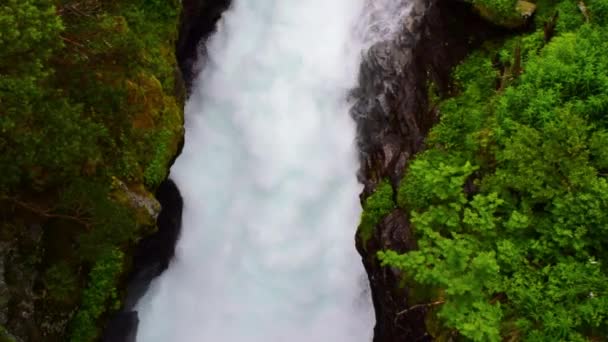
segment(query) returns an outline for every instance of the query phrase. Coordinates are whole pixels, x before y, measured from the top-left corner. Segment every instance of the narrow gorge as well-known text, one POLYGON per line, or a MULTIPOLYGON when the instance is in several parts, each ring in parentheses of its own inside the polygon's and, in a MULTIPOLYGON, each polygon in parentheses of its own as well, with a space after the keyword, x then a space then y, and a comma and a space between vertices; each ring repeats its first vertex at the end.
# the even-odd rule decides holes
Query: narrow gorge
POLYGON ((289 340, 304 341, 368 341, 372 338, 373 314, 366 279, 352 240, 359 215, 357 196, 361 189, 356 177, 358 161, 355 140, 355 123, 349 115, 351 90, 355 87, 362 54, 374 43, 393 38, 409 10, 408 4, 397 1, 349 1, 333 2, 261 2, 234 1, 217 24, 217 31, 206 41, 199 74, 195 77, 186 109, 186 136, 184 148, 173 167, 170 176, 177 184, 184 201, 181 235, 174 257, 167 271, 152 283, 136 307, 139 317, 137 341, 200 340, 243 341, 289 340))
POLYGON ((608 325, 608 105, 608 0, 3 0, 0 9, 0 342, 216 342, 591 341, 607 341, 608 325))
MULTIPOLYGON (((476 44, 503 31, 481 20, 466 3, 455 2, 386 0, 377 2, 364 1, 336 4, 334 13, 319 4, 290 5, 187 1, 178 53, 190 96, 186 111, 186 144, 169 177, 176 181, 186 203, 181 222, 181 200, 174 185, 166 186, 173 199, 165 202, 174 221, 160 224, 161 233, 143 245, 142 265, 132 279, 126 306, 138 315, 120 314, 108 331, 128 329, 126 341, 144 341, 186 340, 197 338, 229 341, 300 338, 304 341, 371 341, 395 341, 428 338, 423 314, 394 321, 394 315, 408 306, 407 295, 398 289, 398 279, 381 269, 373 254, 381 248, 408 248, 409 225, 406 216, 397 217, 387 233, 382 226, 365 247, 359 236, 356 244, 368 274, 371 292, 365 280, 352 240, 359 220, 358 193, 364 200, 384 177, 399 182, 410 157, 420 150, 425 136, 436 119, 427 99, 427 83, 434 80, 446 96, 449 91, 449 71, 476 44), (314 52, 325 29, 337 33, 314 52), (456 13, 470 22, 464 27, 449 13, 456 13), (151 278, 168 267, 167 271, 147 288, 151 278), (297 10, 310 14, 311 18, 290 14, 297 10), (172 244, 177 242, 177 234, 182 234, 174 257, 172 244), (287 42, 296 35, 298 42, 287 42)), ((125 338, 125 333, 110 333, 105 341, 125 338)))

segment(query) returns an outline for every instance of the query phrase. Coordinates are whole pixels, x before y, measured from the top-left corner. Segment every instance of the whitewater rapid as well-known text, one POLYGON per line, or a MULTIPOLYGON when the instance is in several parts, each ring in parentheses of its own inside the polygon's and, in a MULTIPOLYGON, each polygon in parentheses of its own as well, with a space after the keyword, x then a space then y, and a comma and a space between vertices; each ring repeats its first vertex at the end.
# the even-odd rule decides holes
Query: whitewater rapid
POLYGON ((184 199, 183 226, 175 257, 167 271, 152 283, 150 289, 136 306, 140 317, 137 342, 367 342, 371 340, 374 318, 366 277, 354 244, 354 235, 360 213, 358 198, 361 188, 356 179, 358 166, 354 123, 349 114, 348 92, 355 87, 362 53, 373 41, 384 39, 394 31, 407 8, 401 0, 235 0, 220 21, 216 32, 207 43, 207 57, 186 106, 186 143, 182 153, 171 170, 171 178, 176 182, 184 199))

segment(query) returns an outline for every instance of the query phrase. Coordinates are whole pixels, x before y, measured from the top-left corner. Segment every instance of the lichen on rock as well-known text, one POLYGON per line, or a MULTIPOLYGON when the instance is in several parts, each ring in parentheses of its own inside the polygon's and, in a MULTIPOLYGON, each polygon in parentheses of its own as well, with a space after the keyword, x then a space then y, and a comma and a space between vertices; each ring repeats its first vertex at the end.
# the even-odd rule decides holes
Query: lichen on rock
POLYGON ((140 184, 131 189, 123 182, 117 178, 113 176, 111 188, 112 189, 111 194, 112 198, 123 205, 132 209, 135 213, 137 224, 141 226, 155 226, 156 220, 161 210, 161 206, 157 199, 140 184))

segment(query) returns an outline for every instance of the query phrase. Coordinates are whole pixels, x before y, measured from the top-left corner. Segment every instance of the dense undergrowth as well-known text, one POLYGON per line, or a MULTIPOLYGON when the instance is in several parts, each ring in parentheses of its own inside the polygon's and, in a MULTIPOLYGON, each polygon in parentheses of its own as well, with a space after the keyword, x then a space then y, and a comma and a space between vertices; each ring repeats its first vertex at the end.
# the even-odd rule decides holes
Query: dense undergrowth
POLYGON ((440 123, 433 128, 426 142, 428 148, 413 160, 397 192, 397 205, 410 212, 419 250, 401 254, 388 250, 378 254, 384 265, 400 269, 406 282, 435 293, 415 304, 428 306, 430 316, 439 318, 442 327, 428 327, 436 338, 481 341, 604 341, 608 333, 608 249, 605 243, 608 239, 608 8, 607 0, 590 0, 584 2, 540 0, 534 20, 534 30, 498 41, 490 41, 473 53, 454 71, 453 78, 460 91, 458 95, 440 102, 440 123))
MULTIPOLYGON (((180 5, 178 0, 5 0, 0 5, 0 169, 2 173, 0 180, 0 241, 20 247, 1 256, 16 263, 22 260, 41 274, 34 281, 35 303, 39 316, 32 318, 40 328, 75 316, 66 333, 65 325, 15 332, 26 339, 61 340, 71 333, 71 341, 93 341, 99 334, 98 320, 116 298, 115 286, 125 267, 125 257, 116 258, 154 224, 140 217, 136 208, 129 205, 126 192, 133 192, 142 198, 149 197, 166 175, 168 164, 175 153, 182 134, 181 81, 177 72, 174 50, 180 5), (32 225, 42 226, 42 247, 30 242, 32 225)), ((9 302, 9 312, 29 295, 24 290, 23 299, 14 293, 9 302)), ((15 277, 9 286, 20 287, 25 280, 15 277)), ((9 318, 7 328, 24 325, 9 318)))

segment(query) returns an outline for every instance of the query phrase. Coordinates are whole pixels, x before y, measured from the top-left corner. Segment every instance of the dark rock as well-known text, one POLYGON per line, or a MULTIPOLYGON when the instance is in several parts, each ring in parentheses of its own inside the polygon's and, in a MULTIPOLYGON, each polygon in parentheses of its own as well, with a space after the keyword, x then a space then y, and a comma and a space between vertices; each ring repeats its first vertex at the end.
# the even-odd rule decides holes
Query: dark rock
MULTIPOLYGON (((391 41, 378 42, 364 57, 359 76, 359 87, 352 92, 355 102, 351 114, 357 123, 361 166, 358 179, 365 185, 361 198, 362 202, 370 195, 381 180, 388 178, 396 189, 412 156, 424 149, 424 139, 437 120, 436 110, 430 107, 428 99, 428 85, 431 81, 443 97, 454 93, 450 78, 451 70, 475 47, 488 38, 506 34, 507 30, 491 24, 479 17, 467 3, 457 0, 413 0, 411 13, 404 23, 402 32, 391 41)), ((407 215, 398 208, 377 226, 371 239, 364 246, 362 240, 357 237, 357 246, 367 272, 376 314, 376 322, 374 342, 423 341, 432 340, 425 326, 426 306, 418 306, 409 311, 409 289, 400 287, 400 277, 395 271, 381 266, 376 256, 379 250, 390 249, 403 253, 414 249, 416 245, 407 215)))
POLYGON ((229 7, 231 0, 183 0, 182 5, 183 9, 180 27, 180 32, 176 48, 176 55, 186 87, 189 90, 196 72, 195 68, 197 59, 201 55, 199 47, 204 49, 204 41, 215 29, 216 24, 225 10, 229 7))
POLYGON ((168 268, 169 264, 175 253, 175 247, 181 231, 181 221, 183 205, 183 201, 176 184, 172 180, 168 179, 161 184, 156 193, 156 197, 160 202, 162 209, 157 219, 157 232, 141 240, 134 252, 132 268, 127 283, 126 297, 123 302, 123 309, 111 318, 104 329, 103 341, 122 342, 134 341, 137 332, 138 320, 137 312, 133 310, 138 301, 146 292, 153 279, 157 277, 168 268))
POLYGON ((455 0, 414 0, 412 11, 404 23, 402 32, 391 41, 378 42, 368 51, 360 68, 359 85, 351 94, 355 99, 351 114, 357 123, 361 165, 359 177, 366 187, 365 195, 383 178, 390 178, 396 185, 402 176, 410 156, 423 149, 423 142, 429 130, 437 122, 437 116, 428 103, 428 83, 433 82, 444 97, 451 92, 450 71, 475 46, 490 37, 506 33, 505 29, 491 25, 477 16, 469 4, 455 0))
POLYGON ((136 249, 133 258, 133 263, 128 283, 127 295, 124 306, 127 310, 131 310, 135 305, 141 296, 146 292, 150 282, 168 268, 169 264, 175 253, 175 247, 181 231, 181 221, 183 201, 178 188, 172 180, 168 179, 161 184, 156 193, 156 197, 160 202, 162 209, 157 219, 158 232, 141 240, 136 249))
POLYGON ((128 312, 122 312, 116 315, 109 321, 102 342, 136 342, 136 336, 137 328, 139 321, 136 311, 130 311, 128 312))
POLYGON ((363 262, 368 272, 368 277, 371 287, 376 319, 376 325, 374 331, 374 342, 426 341, 430 339, 426 332, 425 323, 426 308, 421 306, 419 310, 413 310, 403 314, 398 314, 410 306, 408 302, 408 289, 399 287, 400 278, 398 273, 389 268, 381 267, 377 258, 375 257, 378 251, 386 249, 391 249, 402 253, 414 250, 416 245, 406 213, 398 209, 387 216, 376 228, 372 237, 364 247, 362 240, 357 239, 357 247, 360 253, 365 256, 363 262))

